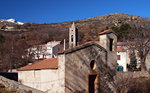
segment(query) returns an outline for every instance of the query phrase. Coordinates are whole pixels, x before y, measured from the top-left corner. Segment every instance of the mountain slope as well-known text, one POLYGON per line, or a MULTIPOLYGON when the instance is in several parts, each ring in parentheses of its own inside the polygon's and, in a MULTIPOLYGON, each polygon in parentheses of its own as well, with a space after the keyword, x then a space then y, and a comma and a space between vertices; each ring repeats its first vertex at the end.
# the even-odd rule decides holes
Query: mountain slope
MULTIPOLYGON (((140 28, 144 29, 145 31, 150 29, 150 19, 137 16, 133 15, 123 14, 115 13, 113 14, 106 15, 90 18, 87 19, 74 21, 76 26, 79 30, 79 40, 80 42, 84 42, 92 40, 98 40, 98 33, 105 29, 107 29, 113 27, 118 27, 122 24, 126 23, 130 25, 133 29, 130 31, 134 31, 136 27, 137 31, 140 28)), ((69 27, 71 26, 72 22, 72 21, 70 22, 54 23, 44 24, 26 23, 20 27, 23 29, 25 29, 28 31, 24 33, 26 34, 22 34, 24 37, 29 36, 27 37, 33 36, 34 33, 39 34, 41 34, 38 36, 44 35, 41 37, 45 37, 48 39, 46 39, 47 41, 52 40, 61 40, 65 39, 68 40, 68 35, 69 27)))
MULTIPOLYGON (((97 40, 98 38, 98 33, 105 29, 107 29, 113 27, 120 26, 120 25, 125 23, 129 24, 132 28, 136 28, 137 29, 141 28, 145 29, 145 31, 149 29, 150 25, 150 19, 146 18, 139 17, 139 16, 124 14, 114 13, 116 14, 113 14, 101 16, 90 18, 87 19, 74 21, 79 30, 79 40, 83 42, 91 40, 97 40)), ((54 40, 58 40, 58 33, 59 35, 59 40, 62 40, 64 38, 68 39, 68 28, 71 26, 72 22, 62 22, 64 23, 59 23, 41 24, 33 24, 32 27, 31 31, 37 31, 41 33, 47 33, 51 36, 52 36, 54 40)))

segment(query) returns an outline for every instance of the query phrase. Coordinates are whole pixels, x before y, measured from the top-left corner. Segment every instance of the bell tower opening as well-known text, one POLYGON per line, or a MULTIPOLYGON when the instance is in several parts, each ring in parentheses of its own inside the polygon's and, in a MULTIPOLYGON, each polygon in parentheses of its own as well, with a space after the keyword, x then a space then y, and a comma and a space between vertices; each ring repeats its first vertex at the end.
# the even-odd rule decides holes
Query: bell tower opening
POLYGON ((113 51, 113 39, 110 38, 109 41, 109 50, 112 51, 113 51))
POLYGON ((73 35, 71 35, 71 42, 73 42, 73 35))

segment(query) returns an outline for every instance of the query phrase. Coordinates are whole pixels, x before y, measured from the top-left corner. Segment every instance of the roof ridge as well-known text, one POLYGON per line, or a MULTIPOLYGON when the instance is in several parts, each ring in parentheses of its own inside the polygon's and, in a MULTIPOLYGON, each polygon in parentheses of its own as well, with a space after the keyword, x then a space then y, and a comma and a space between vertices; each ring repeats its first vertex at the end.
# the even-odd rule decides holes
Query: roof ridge
MULTIPOLYGON (((72 48, 67 49, 62 51, 59 51, 58 54, 60 54, 73 50, 77 49, 83 46, 89 44, 93 44, 91 43, 96 44, 100 46, 100 43, 97 43, 97 41, 88 41, 90 42, 86 42, 78 46, 76 46, 72 48)), ((102 46, 101 45, 101 47, 102 47, 102 46)))

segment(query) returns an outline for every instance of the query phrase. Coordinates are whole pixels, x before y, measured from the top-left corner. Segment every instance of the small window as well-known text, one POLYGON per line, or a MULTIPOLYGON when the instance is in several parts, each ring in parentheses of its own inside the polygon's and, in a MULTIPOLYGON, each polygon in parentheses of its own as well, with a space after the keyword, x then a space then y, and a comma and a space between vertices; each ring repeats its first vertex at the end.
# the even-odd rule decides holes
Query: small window
POLYGON ((110 39, 109 50, 112 51, 113 49, 113 39, 110 39))
POLYGON ((140 54, 141 53, 137 52, 137 58, 140 58, 140 54))
POLYGON ((117 60, 120 60, 120 55, 117 55, 117 60))
POLYGON ((73 35, 71 35, 71 42, 73 42, 73 35))

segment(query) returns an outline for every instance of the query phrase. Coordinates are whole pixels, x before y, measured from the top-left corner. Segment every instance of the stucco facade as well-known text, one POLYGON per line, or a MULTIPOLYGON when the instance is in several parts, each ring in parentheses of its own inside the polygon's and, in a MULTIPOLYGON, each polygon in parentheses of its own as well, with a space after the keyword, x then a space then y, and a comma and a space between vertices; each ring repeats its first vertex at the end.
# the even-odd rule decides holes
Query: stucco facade
POLYGON ((117 52, 117 54, 119 57, 117 61, 117 62, 119 66, 123 66, 123 71, 126 72, 127 70, 127 52, 117 52))
POLYGON ((23 70, 21 68, 18 72, 18 81, 25 85, 29 86, 36 89, 43 91, 47 93, 65 93, 65 64, 64 64, 65 62, 64 55, 60 55, 58 58, 58 62, 61 62, 59 63, 58 64, 58 68, 56 69, 41 69, 37 70, 39 69, 35 70, 36 69, 30 70, 31 69, 27 70, 23 70))
MULTIPOLYGON (((123 66, 123 71, 126 71, 124 72, 128 71, 127 65, 131 64, 130 63, 131 57, 131 55, 133 51, 132 49, 131 51, 128 47, 127 43, 125 42, 118 42, 117 49, 117 55, 118 57, 117 62, 119 66, 123 66)), ((137 61, 137 68, 141 67, 140 66, 140 57, 137 50, 134 50, 134 51, 137 61)))
POLYGON ((46 43, 48 44, 38 45, 28 49, 29 54, 33 54, 34 55, 34 59, 39 59, 52 58, 56 58, 57 57, 57 53, 59 50, 60 45, 60 41, 52 41, 50 42, 46 43))

